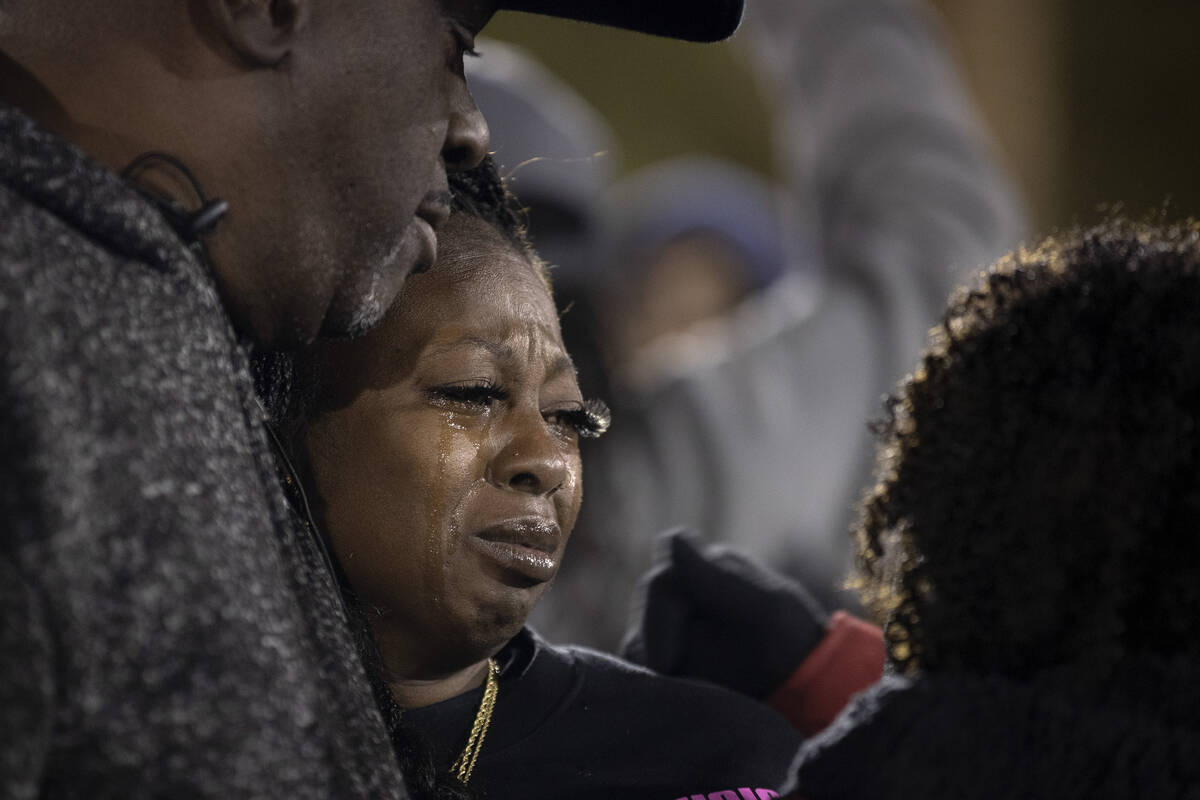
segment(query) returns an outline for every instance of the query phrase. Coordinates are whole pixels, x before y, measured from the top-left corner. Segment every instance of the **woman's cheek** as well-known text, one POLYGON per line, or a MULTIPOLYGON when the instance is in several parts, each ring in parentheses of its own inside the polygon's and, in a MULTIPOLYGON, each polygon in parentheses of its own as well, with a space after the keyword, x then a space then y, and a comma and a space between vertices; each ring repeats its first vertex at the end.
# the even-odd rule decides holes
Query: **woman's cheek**
POLYGON ((440 415, 442 423, 438 432, 438 448, 435 462, 430 465, 432 478, 430 490, 427 494, 430 500, 428 511, 432 528, 436 526, 443 556, 448 557, 458 549, 464 535, 471 532, 463 530, 467 523, 467 513, 485 481, 486 471, 486 458, 484 444, 488 435, 487 420, 443 410, 440 415))
POLYGON ((582 466, 577 447, 572 454, 568 456, 572 466, 569 473, 568 485, 564 486, 561 492, 562 498, 559 508, 560 524, 564 533, 569 536, 574 526, 580 510, 583 495, 582 466))

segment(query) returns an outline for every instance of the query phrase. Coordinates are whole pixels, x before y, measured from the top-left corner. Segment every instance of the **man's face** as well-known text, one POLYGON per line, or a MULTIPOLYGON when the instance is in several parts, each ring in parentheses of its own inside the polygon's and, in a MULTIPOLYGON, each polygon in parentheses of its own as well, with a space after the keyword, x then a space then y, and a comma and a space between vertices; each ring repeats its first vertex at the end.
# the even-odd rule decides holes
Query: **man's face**
POLYGON ((300 233, 295 247, 280 248, 292 263, 268 266, 281 270, 279 291, 297 293, 296 286, 312 285, 308 303, 294 313, 299 330, 337 336, 363 333, 380 321, 411 271, 430 267, 436 254, 436 230, 448 215, 446 170, 474 167, 487 152, 487 128, 467 89, 461 64, 477 33, 494 12, 495 0, 363 0, 351 4, 315 3, 308 29, 316 45, 296 50, 297 63, 288 67, 305 85, 285 100, 290 131, 281 131, 280 139, 294 141, 297 147, 279 155, 286 163, 284 196, 275 201, 296 216, 286 227, 300 233))

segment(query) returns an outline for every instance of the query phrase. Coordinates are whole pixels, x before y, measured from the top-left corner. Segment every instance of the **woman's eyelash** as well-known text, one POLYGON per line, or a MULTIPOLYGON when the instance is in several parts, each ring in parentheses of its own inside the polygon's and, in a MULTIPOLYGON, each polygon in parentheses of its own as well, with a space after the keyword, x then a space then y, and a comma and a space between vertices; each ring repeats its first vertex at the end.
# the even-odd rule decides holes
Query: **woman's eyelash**
POLYGON ((581 438, 597 438, 607 431, 611 423, 611 412, 603 401, 597 399, 585 400, 580 408, 563 410, 554 412, 554 417, 558 422, 575 430, 581 438))
POLYGON ((436 401, 451 402, 469 405, 489 405, 494 402, 502 401, 508 398, 508 392, 501 387, 488 382, 480 382, 467 384, 454 384, 434 387, 429 391, 436 401))
MULTIPOLYGON (((593 399, 584 401, 580 407, 553 411, 548 416, 553 422, 571 428, 582 438, 596 438, 607 431, 611 422, 611 413, 604 401, 593 399)), ((448 403, 482 407, 509 400, 509 392, 502 387, 487 381, 473 383, 441 385, 432 388, 428 391, 435 403, 443 404, 448 403)))

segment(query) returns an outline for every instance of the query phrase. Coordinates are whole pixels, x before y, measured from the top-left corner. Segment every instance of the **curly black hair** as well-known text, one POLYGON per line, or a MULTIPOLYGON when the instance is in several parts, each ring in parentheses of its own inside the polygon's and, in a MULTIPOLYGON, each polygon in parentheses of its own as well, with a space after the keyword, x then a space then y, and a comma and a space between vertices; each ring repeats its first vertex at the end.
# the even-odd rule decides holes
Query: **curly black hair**
POLYGON ((1075 230, 1009 256, 983 274, 977 286, 956 292, 916 371, 902 382, 878 425, 877 482, 864 499, 855 531, 864 600, 885 618, 889 660, 901 671, 963 670, 1023 677, 1058 665, 1112 662, 1129 653, 1147 653, 1167 657, 1200 656, 1200 464, 1200 226, 1192 222, 1164 226, 1114 220, 1088 230, 1075 230))

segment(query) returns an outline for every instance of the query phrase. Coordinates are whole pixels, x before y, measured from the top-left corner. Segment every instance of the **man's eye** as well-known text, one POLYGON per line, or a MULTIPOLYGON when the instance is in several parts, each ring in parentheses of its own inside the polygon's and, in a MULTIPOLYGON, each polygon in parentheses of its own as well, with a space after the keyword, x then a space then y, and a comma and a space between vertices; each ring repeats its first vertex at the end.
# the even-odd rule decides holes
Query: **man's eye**
POLYGON ((456 44, 457 50, 460 57, 478 57, 481 55, 475 48, 475 37, 471 32, 461 25, 452 23, 451 28, 456 44))

